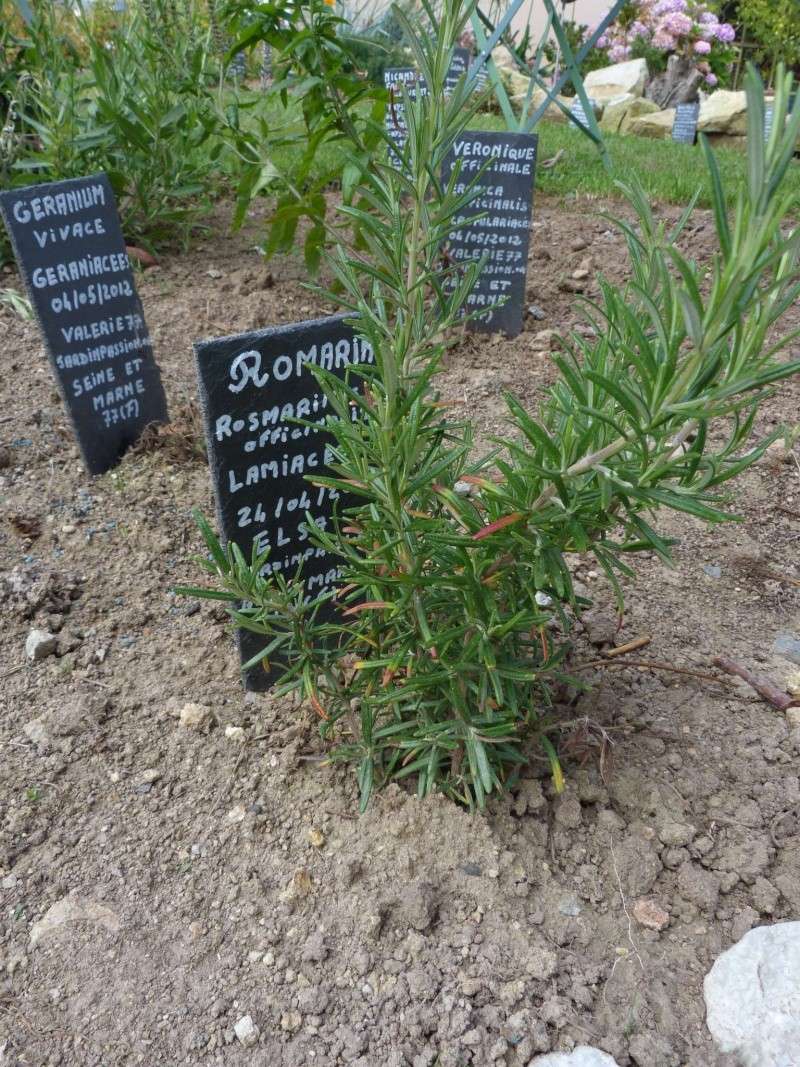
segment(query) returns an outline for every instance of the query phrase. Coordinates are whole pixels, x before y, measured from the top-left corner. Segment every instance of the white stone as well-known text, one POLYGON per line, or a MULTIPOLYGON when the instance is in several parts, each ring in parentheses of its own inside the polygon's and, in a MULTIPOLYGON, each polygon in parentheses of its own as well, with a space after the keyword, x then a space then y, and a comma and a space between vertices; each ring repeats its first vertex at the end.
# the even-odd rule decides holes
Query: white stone
POLYGON ((708 1027, 720 1052, 736 1054, 743 1067, 785 1067, 798 1062, 797 1051, 800 1047, 800 921, 753 928, 735 945, 718 958, 703 983, 708 1027))
POLYGON ((190 702, 184 705, 181 709, 179 715, 181 724, 190 728, 202 728, 209 724, 211 719, 211 713, 210 709, 202 705, 190 702))
POLYGON ((642 97, 638 97, 628 93, 609 101, 604 110, 600 125, 601 130, 613 133, 627 133, 631 122, 641 115, 659 111, 658 106, 653 102, 642 97))
POLYGON ((659 111, 642 113, 624 120, 624 131, 633 135, 655 139, 670 139, 675 119, 675 109, 667 109, 659 111))
POLYGON ((606 1053, 588 1046, 578 1046, 570 1053, 551 1053, 533 1058, 530 1067, 572 1067, 618 1067, 616 1061, 606 1053))
POLYGON ((229 739, 240 743, 244 741, 246 736, 244 728, 228 724, 225 728, 225 737, 229 739))
POLYGON ((34 719, 23 726, 23 731, 30 741, 34 743, 37 747, 46 749, 51 745, 51 738, 46 725, 42 719, 34 719))
POLYGON ((234 1032, 239 1042, 246 1047, 250 1047, 256 1044, 259 1038, 259 1029, 255 1025, 250 1015, 244 1015, 234 1024, 234 1032))
POLYGON ((718 90, 702 101, 698 121, 698 131, 705 133, 720 133, 738 135, 744 135, 747 131, 747 102, 746 93, 718 90))
POLYGON ((629 93, 635 96, 642 96, 649 77, 647 63, 644 57, 598 69, 587 74, 584 80, 584 86, 588 97, 602 103, 606 103, 624 94, 629 93))
MULTIPOLYGON (((574 99, 563 96, 557 96, 555 100, 550 98, 543 115, 544 120, 564 123, 568 123, 568 116, 556 102, 557 99, 568 113, 571 109, 574 99)), ((533 92, 529 110, 529 114, 537 111, 548 98, 548 93, 537 87, 533 92)), ((523 96, 517 96, 512 99, 517 104, 522 103, 523 96)))
POLYGON ((57 640, 56 636, 46 631, 39 629, 32 629, 28 635, 25 644, 25 652, 27 659, 31 662, 37 662, 51 655, 55 652, 57 644, 57 640))
POLYGON ((103 926, 110 932, 115 933, 119 931, 122 925, 118 915, 106 906, 93 901, 75 896, 68 896, 53 904, 39 921, 33 924, 30 930, 30 946, 34 947, 58 932, 68 924, 83 921, 103 926))
POLYGON ((522 96, 527 93, 530 82, 530 76, 522 72, 507 48, 503 46, 498 46, 493 51, 491 57, 504 86, 512 98, 522 96))

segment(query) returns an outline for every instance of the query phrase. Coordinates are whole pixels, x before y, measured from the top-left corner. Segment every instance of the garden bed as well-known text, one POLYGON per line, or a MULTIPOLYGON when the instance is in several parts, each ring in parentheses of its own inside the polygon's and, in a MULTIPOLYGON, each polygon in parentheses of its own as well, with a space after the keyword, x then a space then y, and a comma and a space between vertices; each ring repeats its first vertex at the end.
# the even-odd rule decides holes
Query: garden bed
MULTIPOLYGON (((299 258, 260 263, 254 227, 230 239, 220 219, 192 255, 165 257, 139 283, 173 418, 184 428, 94 481, 85 476, 35 328, 2 309, 2 515, 3 655, 0 888, 3 912, 0 1047, 11 1065, 267 1064, 271 1067, 528 1064, 536 1053, 587 1043, 609 1050, 623 1067, 724 1067, 705 1030, 702 980, 715 958, 753 924, 797 917, 800 900, 798 729, 739 682, 632 668, 587 670, 597 686, 563 711, 576 725, 563 750, 569 782, 562 798, 553 796, 547 765, 534 763, 515 796, 490 801, 486 816, 473 816, 442 800, 421 803, 394 785, 359 819, 353 776, 324 764, 313 712, 239 689, 236 652, 220 611, 172 597, 171 585, 195 578, 193 506, 212 511, 209 472, 195 454, 193 339, 311 317, 326 310, 300 285, 305 273, 299 258), (23 667, 25 638, 34 625, 58 633, 58 654, 23 667), (210 709, 205 728, 182 725, 178 713, 189 702, 210 709), (233 1029, 248 1014, 259 1034, 242 1027, 233 1029), (48 913, 60 927, 34 926, 48 913)), ((800 631, 800 466, 772 456, 736 483, 742 523, 711 532, 682 515, 665 514, 661 526, 678 541, 674 571, 645 559, 621 631, 609 623, 610 592, 589 565, 574 558, 575 572, 600 609, 577 640, 576 663, 597 660, 603 642, 653 636, 640 657, 709 677, 713 655, 725 654, 782 684, 793 665, 771 650, 777 634, 800 631)), ((490 434, 503 414, 502 390, 514 389, 530 407, 554 376, 542 330, 567 330, 578 321, 575 288, 595 292, 597 270, 620 282, 623 239, 584 207, 538 199, 527 297, 539 315, 516 340, 468 338, 448 356, 441 389, 490 434)), ((800 382, 785 383, 759 415, 759 430, 797 419, 800 382)), ((697 257, 710 251, 712 228, 700 219, 688 238, 697 257)))

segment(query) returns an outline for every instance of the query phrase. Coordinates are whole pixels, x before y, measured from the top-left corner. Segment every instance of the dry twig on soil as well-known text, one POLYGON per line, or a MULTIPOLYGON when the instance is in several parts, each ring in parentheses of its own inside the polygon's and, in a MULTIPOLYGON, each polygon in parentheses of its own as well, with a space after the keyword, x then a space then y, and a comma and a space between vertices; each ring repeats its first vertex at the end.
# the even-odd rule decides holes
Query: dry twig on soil
POLYGON ((780 690, 767 679, 761 678, 724 656, 717 656, 711 661, 714 665, 729 674, 739 677, 755 690, 760 696, 778 710, 785 711, 791 707, 800 706, 800 701, 792 697, 784 691, 780 690))

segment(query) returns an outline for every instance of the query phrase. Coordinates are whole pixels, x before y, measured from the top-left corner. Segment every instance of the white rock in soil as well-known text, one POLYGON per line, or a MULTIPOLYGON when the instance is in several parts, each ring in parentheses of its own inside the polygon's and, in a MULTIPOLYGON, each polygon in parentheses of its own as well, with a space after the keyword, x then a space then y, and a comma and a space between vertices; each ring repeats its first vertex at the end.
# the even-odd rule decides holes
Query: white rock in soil
POLYGON ((118 915, 108 907, 94 901, 74 896, 68 896, 54 903, 39 921, 33 924, 29 934, 31 948, 41 943, 60 931, 67 925, 80 921, 88 922, 105 927, 108 931, 114 933, 119 931, 122 925, 118 915))
POLYGON ((707 1013, 707 1025, 720 1052, 736 1054, 744 1067, 786 1067, 797 1063, 800 1046, 800 922, 789 922, 754 928, 717 960, 703 982, 707 1013))
POLYGON ((42 719, 34 719, 23 726, 23 731, 30 741, 42 749, 47 749, 51 743, 51 738, 46 725, 42 719))
POLYGON ((528 1067, 618 1067, 616 1061, 609 1055, 597 1049, 587 1046, 578 1046, 570 1053, 551 1053, 534 1058, 528 1067))
POLYGON ((31 662, 38 662, 55 653, 57 642, 57 637, 49 632, 39 629, 32 629, 28 635, 25 644, 25 652, 27 659, 31 662))
POLYGON ((231 725, 230 724, 225 727, 225 737, 230 740, 238 742, 244 742, 246 736, 245 731, 242 727, 231 725))
POLYGON ((209 708, 202 705, 190 702, 184 705, 181 709, 179 715, 181 725, 191 728, 203 728, 210 724, 211 718, 211 712, 209 708))
POLYGON ((256 1044, 259 1038, 259 1030, 254 1023, 250 1015, 245 1015, 238 1020, 234 1026, 234 1032, 239 1042, 246 1047, 250 1047, 256 1044))

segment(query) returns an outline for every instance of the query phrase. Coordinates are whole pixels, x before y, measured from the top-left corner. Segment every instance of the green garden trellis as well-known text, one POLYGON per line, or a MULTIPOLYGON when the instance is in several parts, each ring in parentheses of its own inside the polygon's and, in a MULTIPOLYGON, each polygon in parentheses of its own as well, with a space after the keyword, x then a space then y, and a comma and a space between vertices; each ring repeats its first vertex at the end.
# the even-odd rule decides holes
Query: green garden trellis
POLYGON ((27 0, 16 0, 16 3, 22 17, 26 24, 30 26, 33 21, 33 13, 27 0))
POLYGON ((476 5, 471 16, 471 22, 479 54, 467 75, 468 83, 476 78, 481 67, 485 65, 495 94, 509 130, 529 134, 536 126, 550 104, 554 103, 569 117, 570 113, 559 98, 560 91, 568 82, 572 84, 583 106, 586 117, 586 126, 580 126, 597 146, 606 165, 610 163, 599 127, 580 75, 580 65, 608 27, 616 18, 626 0, 615 0, 610 9, 576 54, 572 49, 554 5, 554 0, 543 0, 547 13, 545 29, 538 43, 533 62, 530 67, 506 38, 509 25, 526 0, 512 0, 511 5, 495 25, 476 5), (519 116, 515 114, 507 92, 492 57, 492 50, 502 41, 518 68, 531 79, 519 116), (540 73, 544 49, 551 32, 556 37, 565 67, 554 85, 548 87, 540 73), (546 97, 531 114, 533 91, 538 87, 544 91, 546 97))

